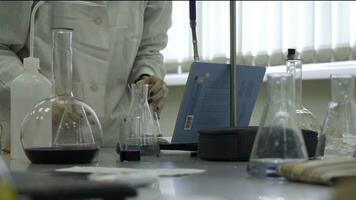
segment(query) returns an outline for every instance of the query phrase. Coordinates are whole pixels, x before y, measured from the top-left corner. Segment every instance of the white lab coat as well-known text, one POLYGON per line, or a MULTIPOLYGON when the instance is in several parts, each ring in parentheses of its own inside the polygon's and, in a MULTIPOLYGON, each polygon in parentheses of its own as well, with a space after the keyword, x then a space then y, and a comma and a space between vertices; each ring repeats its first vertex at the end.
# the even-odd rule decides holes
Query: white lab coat
MULTIPOLYGON (((167 44, 167 31, 171 24, 171 2, 161 1, 156 2, 150 1, 109 1, 107 2, 96 2, 98 6, 91 6, 69 3, 57 2, 45 3, 39 8, 35 23, 35 29, 34 56, 40 58, 41 69, 47 77, 51 79, 50 67, 51 59, 51 28, 65 27, 74 29, 73 36, 73 81, 82 83, 83 89, 83 100, 94 108, 97 113, 102 124, 104 135, 104 146, 114 146, 118 140, 118 117, 122 114, 126 113, 130 102, 130 95, 126 87, 128 83, 132 83, 142 74, 155 75, 163 79, 165 72, 163 65, 163 58, 160 52, 167 44)), ((0 46, 5 45, 6 50, 0 50, 0 81, 6 84, 3 88, 8 87, 9 83, 21 70, 21 63, 17 56, 13 53, 26 43, 29 23, 28 23, 31 6, 30 2, 15 2, 10 6, 13 11, 8 10, 7 20, 2 17, 3 11, 0 5, 0 46), (3 24, 10 26, 10 30, 3 30, 3 24), (8 20, 13 21, 11 25, 8 20), (18 7, 13 5, 18 3, 18 7)), ((1 103, 5 99, 9 100, 8 93, 1 97, 1 103)), ((5 122, 7 117, 2 117, 5 122)))

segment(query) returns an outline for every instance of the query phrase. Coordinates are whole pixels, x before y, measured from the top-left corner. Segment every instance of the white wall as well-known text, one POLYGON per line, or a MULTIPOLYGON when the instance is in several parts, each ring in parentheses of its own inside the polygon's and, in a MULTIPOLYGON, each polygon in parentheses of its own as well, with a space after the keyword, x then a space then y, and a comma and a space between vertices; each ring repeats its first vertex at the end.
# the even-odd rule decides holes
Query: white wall
MULTIPOLYGON (((329 80, 308 80, 303 82, 303 103, 317 118, 321 124, 323 120, 327 111, 327 105, 329 100, 330 88, 330 84, 329 80)), ((165 107, 161 114, 161 121, 162 131, 164 136, 171 136, 173 132, 176 120, 183 95, 184 91, 184 86, 169 86, 169 95, 165 105, 165 107)), ((251 118, 250 125, 258 125, 266 102, 267 94, 266 87, 266 83, 263 83, 261 88, 253 114, 251 118)))

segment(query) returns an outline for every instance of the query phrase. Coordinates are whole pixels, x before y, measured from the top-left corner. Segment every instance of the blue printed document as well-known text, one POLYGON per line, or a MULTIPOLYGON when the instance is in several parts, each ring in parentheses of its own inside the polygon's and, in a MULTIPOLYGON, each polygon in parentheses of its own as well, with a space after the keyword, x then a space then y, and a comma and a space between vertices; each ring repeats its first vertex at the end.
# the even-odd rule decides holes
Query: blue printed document
MULTIPOLYGON (((172 139, 172 144, 189 143, 198 143, 198 130, 208 128, 222 128, 230 126, 230 64, 203 63, 198 62, 192 64, 188 78, 183 99, 177 119, 172 139)), ((237 125, 240 127, 248 126, 262 81, 265 73, 265 67, 243 66, 238 64, 237 69, 237 125)))

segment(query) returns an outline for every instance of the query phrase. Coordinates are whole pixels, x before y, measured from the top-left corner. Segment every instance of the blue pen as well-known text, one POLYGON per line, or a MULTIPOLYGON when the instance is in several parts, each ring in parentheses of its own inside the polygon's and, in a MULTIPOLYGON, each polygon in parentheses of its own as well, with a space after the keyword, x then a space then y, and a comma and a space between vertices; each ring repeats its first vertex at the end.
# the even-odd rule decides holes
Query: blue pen
POLYGON ((189 7, 190 21, 190 25, 192 32, 192 38, 194 54, 194 61, 197 62, 199 61, 198 47, 197 43, 196 28, 196 1, 194 0, 189 0, 189 7))

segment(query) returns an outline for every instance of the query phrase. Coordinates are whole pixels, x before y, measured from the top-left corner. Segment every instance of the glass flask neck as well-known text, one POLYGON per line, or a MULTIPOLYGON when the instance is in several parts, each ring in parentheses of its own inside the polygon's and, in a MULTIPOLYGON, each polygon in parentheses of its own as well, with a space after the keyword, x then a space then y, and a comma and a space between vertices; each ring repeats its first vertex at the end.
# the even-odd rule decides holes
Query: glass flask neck
POLYGON ((349 75, 331 75, 331 101, 337 102, 341 102, 350 101, 354 98, 354 91, 355 87, 354 84, 354 80, 353 76, 349 75))
POLYGON ((292 76, 286 73, 281 73, 283 74, 273 74, 269 76, 268 77, 268 88, 269 94, 268 92, 269 98, 268 97, 269 102, 269 106, 290 110, 289 109, 294 112, 295 108, 295 100, 294 102, 295 90, 293 84, 292 76))
POLYGON ((52 68, 54 76, 53 78, 55 87, 56 95, 61 96, 72 96, 72 32, 74 32, 70 29, 53 29, 52 35, 53 43, 53 59, 52 68))
POLYGON ((293 78, 293 83, 295 90, 295 103, 296 109, 301 109, 303 108, 302 101, 302 60, 298 59, 294 59, 292 60, 288 60, 286 61, 287 71, 288 73, 292 74, 293 78))
POLYGON ((148 93, 149 85, 146 84, 144 85, 141 87, 140 86, 141 92, 141 103, 143 104, 147 104, 148 106, 148 93))
POLYGON ((149 86, 147 85, 145 85, 139 86, 135 84, 131 84, 130 88, 131 92, 131 96, 132 100, 129 110, 129 115, 132 116, 141 116, 142 109, 145 107, 149 106, 148 103, 148 90, 149 86))

